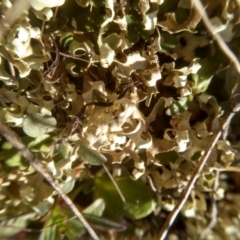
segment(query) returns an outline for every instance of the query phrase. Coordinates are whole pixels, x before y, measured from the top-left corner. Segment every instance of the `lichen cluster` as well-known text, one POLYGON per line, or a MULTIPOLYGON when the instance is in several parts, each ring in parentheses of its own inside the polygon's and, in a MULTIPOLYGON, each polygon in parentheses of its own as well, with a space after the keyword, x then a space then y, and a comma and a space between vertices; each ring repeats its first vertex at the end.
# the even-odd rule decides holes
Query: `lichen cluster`
MULTIPOLYGON (((231 83, 225 88, 225 69, 229 61, 206 31, 200 15, 191 5, 191 1, 143 0, 95 0, 41 1, 29 1, 30 7, 10 26, 4 21, 6 30, 0 40, 0 118, 16 131, 28 147, 38 158, 61 186, 87 214, 93 215, 95 219, 88 219, 101 227, 100 236, 114 236, 118 239, 155 239, 169 212, 173 210, 204 152, 209 146, 212 136, 221 124, 222 117, 226 109, 223 102, 227 100, 231 83), (118 192, 106 174, 102 164, 108 168, 126 200, 122 202, 118 192), (217 81, 221 82, 215 91, 208 90, 210 84, 214 87, 217 81)), ((229 176, 228 171, 239 159, 238 153, 228 140, 219 140, 178 218, 167 239, 197 239, 200 235, 206 239, 239 239, 239 197, 237 175, 229 176), (210 226, 212 217, 215 222, 210 226)), ((41 233, 44 239, 51 239, 48 225, 53 224, 52 230, 58 237, 63 231, 68 239, 75 239, 86 233, 77 219, 64 224, 56 220, 72 216, 59 202, 54 191, 32 167, 28 165, 11 144, 2 139, 0 155, 0 220, 10 228, 1 228, 0 235, 8 237, 25 229, 30 221, 35 221, 49 213, 48 219, 44 221, 45 230, 41 233)), ((237 54, 239 12, 240 6, 238 1, 204 1, 207 13, 216 30, 237 54)), ((11 8, 15 1, 6 0, 1 3, 2 16, 11 8)), ((233 134, 232 141, 237 142, 237 134, 233 134)))

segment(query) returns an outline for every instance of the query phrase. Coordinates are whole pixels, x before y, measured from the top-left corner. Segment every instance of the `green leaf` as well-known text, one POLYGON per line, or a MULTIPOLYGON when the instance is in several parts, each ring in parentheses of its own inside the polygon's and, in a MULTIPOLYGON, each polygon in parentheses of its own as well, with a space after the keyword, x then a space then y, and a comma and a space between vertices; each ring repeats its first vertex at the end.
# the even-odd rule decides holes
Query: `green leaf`
MULTIPOLYGON (((14 168, 25 169, 28 165, 28 164, 18 151, 13 147, 11 143, 5 141, 2 145, 0 153, 0 161, 4 161, 5 164, 9 167, 14 168)), ((37 149, 42 152, 50 151, 49 150, 49 145, 52 141, 52 139, 48 136, 50 135, 43 135, 34 139, 28 136, 24 136, 21 138, 24 144, 26 144, 28 148, 33 148, 37 149)))
POLYGON ((166 165, 170 163, 174 163, 177 159, 178 157, 178 153, 174 150, 167 152, 161 152, 155 155, 155 158, 159 160, 160 160, 160 161, 162 165, 166 165))
POLYGON ((110 229, 115 229, 119 231, 123 231, 126 227, 125 225, 109 220, 104 218, 93 215, 88 214, 84 214, 84 216, 88 222, 97 227, 102 229, 103 230, 108 231, 110 229))
POLYGON ((155 205, 152 198, 152 193, 149 188, 145 185, 137 181, 135 181, 131 179, 125 179, 118 182, 117 182, 124 195, 126 198, 126 205, 124 205, 124 215, 134 219, 139 219, 143 218, 147 216, 154 210, 155 206, 155 205))
MULTIPOLYGON (((55 163, 56 161, 56 163, 62 160, 62 159, 66 159, 67 158, 69 153, 71 150, 71 146, 69 146, 69 144, 64 143, 60 143, 56 145, 55 146, 54 150, 54 154, 53 158, 55 163)), ((49 147, 48 148, 49 150, 49 147)))
MULTIPOLYGON (((95 223, 101 222, 101 217, 105 207, 105 204, 103 200, 101 199, 97 199, 89 206, 83 211, 83 214, 87 221, 90 223, 97 224, 95 223)), ((77 219, 73 219, 67 223, 66 231, 66 235, 70 240, 74 239, 73 240, 85 233, 86 231, 81 222, 77 219)), ((72 212, 69 213, 72 215, 72 212)))
POLYGON ((33 137, 38 137, 44 134, 51 132, 55 129, 56 125, 56 119, 50 116, 45 115, 38 113, 34 113, 26 116, 23 123, 23 130, 28 136, 33 137))
POLYGON ((19 152, 13 147, 11 143, 7 142, 4 142, 2 146, 2 148, 0 152, 0 161, 4 161, 4 165, 5 164, 9 167, 17 168, 21 169, 25 169, 27 167, 27 163, 26 162, 19 152))
POLYGON ((135 26, 133 25, 134 26, 129 26, 128 29, 127 37, 129 41, 129 42, 134 43, 136 43, 139 39, 139 34, 135 26))
POLYGON ((70 193, 73 189, 75 185, 75 179, 72 179, 74 180, 63 182, 62 181, 60 185, 62 189, 66 194, 70 193))
POLYGON ((48 150, 49 152, 49 144, 53 141, 48 134, 44 134, 46 135, 37 136, 39 137, 35 138, 34 139, 28 136, 24 136, 21 138, 25 145, 26 144, 28 147, 29 148, 33 148, 33 147, 39 150, 40 151, 48 150))
POLYGON ((80 146, 79 153, 82 158, 88 163, 92 165, 101 165, 107 161, 106 157, 97 151, 89 148, 82 142, 80 142, 80 146))
POLYGON ((47 229, 44 231, 44 238, 42 239, 47 240, 60 240, 61 238, 60 232, 59 231, 57 227, 57 225, 54 225, 49 228, 45 228, 47 229))
POLYGON ((86 231, 81 222, 77 219, 73 219, 73 220, 67 222, 66 227, 66 234, 65 232, 67 239, 71 240, 75 240, 79 238, 81 236, 86 233, 86 231))
POLYGON ((5 153, 6 160, 3 162, 9 167, 14 168, 25 169, 27 166, 27 164, 22 157, 21 154, 14 149, 13 149, 15 154, 14 155, 11 151, 3 152, 4 155, 5 153))
POLYGON ((170 34, 167 32, 161 32, 161 37, 163 40, 163 42, 161 46, 162 47, 162 51, 164 52, 168 52, 175 48, 176 47, 178 42, 175 35, 171 34, 170 34))
POLYGON ((192 74, 192 78, 194 81, 195 85, 192 89, 194 95, 206 91, 210 83, 213 76, 215 62, 211 61, 208 59, 201 59, 198 63, 202 66, 196 74, 192 74))
POLYGON ((57 208, 55 208, 52 212, 51 217, 46 222, 44 226, 44 229, 40 237, 41 240, 43 239, 46 240, 60 240, 61 238, 61 229, 62 231, 65 227, 64 226, 64 215, 62 211, 61 211, 57 208))
POLYGON ((127 178, 116 180, 116 182, 123 194, 127 202, 124 204, 121 199, 112 182, 106 177, 95 178, 96 191, 95 189, 95 198, 103 198, 106 204, 106 209, 105 211, 106 215, 114 219, 119 219, 124 216, 126 216, 132 219, 139 219, 143 218, 147 216, 154 210, 155 206, 152 197, 152 192, 148 187, 141 183, 137 181, 127 178))
POLYGON ((167 110, 166 112, 167 114, 172 116, 174 115, 178 115, 187 110, 188 106, 188 98, 186 97, 182 98, 179 98, 176 102, 175 100, 167 110))
MULTIPOLYGON (((97 199, 89 206, 83 211, 83 214, 86 219, 91 225, 95 226, 99 229, 101 229, 107 231, 111 228, 112 229, 122 230, 125 229, 125 226, 116 222, 106 219, 103 218, 102 215, 105 208, 105 204, 103 200, 104 199, 97 199)), ((73 219, 67 223, 66 231, 66 235, 70 240, 72 239, 76 239, 76 237, 81 235, 85 233, 86 231, 83 226, 81 222, 80 223, 78 219, 73 219)), ((73 212, 68 211, 71 216, 73 212)))
POLYGON ((103 212, 105 208, 105 203, 103 199, 98 199, 96 200, 82 212, 88 214, 89 214, 97 216, 102 216, 103 212))
POLYGON ((29 220, 33 219, 35 217, 35 213, 31 213, 29 214, 23 215, 18 217, 9 219, 1 223, 5 225, 1 227, 0 228, 0 236, 3 237, 9 237, 14 235, 20 232, 25 228, 27 227, 29 220))

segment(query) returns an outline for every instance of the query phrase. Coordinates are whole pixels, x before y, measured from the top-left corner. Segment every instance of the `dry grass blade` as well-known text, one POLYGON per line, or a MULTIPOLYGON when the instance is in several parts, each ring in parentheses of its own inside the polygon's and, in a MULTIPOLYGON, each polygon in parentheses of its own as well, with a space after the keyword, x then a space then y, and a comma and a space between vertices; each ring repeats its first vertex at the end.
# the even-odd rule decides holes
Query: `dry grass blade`
POLYGON ((28 162, 28 163, 38 171, 52 186, 59 194, 65 202, 73 212, 74 214, 82 223, 93 239, 97 240, 99 238, 83 216, 76 207, 71 200, 63 191, 60 186, 56 183, 52 176, 48 173, 40 161, 36 158, 34 156, 29 150, 22 142, 18 135, 7 126, 4 122, 0 121, 0 134, 4 136, 21 154, 28 162))
POLYGON ((119 195, 121 198, 124 204, 125 203, 126 203, 125 197, 123 195, 119 187, 114 179, 110 173, 104 163, 103 166, 109 177, 114 185, 116 189, 119 194, 119 195))

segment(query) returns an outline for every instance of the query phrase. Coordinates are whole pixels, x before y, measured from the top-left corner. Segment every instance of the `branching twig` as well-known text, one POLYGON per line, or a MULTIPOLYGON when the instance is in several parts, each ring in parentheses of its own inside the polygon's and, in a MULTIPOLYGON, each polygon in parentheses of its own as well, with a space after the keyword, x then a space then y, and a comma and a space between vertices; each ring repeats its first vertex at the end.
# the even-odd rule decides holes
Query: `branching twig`
POLYGON ((54 77, 55 74, 59 75, 59 72, 58 74, 57 72, 58 68, 60 62, 60 58, 59 49, 57 44, 54 39, 51 35, 50 33, 49 36, 51 38, 55 48, 56 52, 56 57, 54 61, 50 67, 48 67, 48 69, 43 73, 44 77, 45 75, 46 77, 45 81, 48 83, 56 83, 59 79, 59 77, 57 76, 56 79, 54 79, 55 75, 54 77))
POLYGON ((94 239, 98 240, 99 238, 80 212, 78 210, 69 197, 65 194, 61 188, 55 181, 53 177, 47 171, 44 167, 42 163, 35 157, 23 143, 18 135, 5 124, 4 122, 0 121, 0 134, 4 136, 21 154, 28 162, 28 163, 38 171, 52 186, 59 194, 65 202, 73 212, 74 214, 82 223, 93 239, 94 239))

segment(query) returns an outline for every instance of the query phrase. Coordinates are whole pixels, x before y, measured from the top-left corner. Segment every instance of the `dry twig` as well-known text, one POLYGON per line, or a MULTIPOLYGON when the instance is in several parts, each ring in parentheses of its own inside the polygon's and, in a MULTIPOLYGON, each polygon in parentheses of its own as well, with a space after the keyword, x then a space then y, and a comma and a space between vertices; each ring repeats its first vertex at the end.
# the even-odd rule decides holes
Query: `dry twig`
MULTIPOLYGON (((186 202, 196 182, 199 177, 202 170, 207 161, 209 156, 214 148, 222 133, 224 129, 229 126, 231 120, 237 111, 238 112, 240 109, 240 104, 237 99, 236 95, 231 96, 230 104, 232 112, 229 113, 221 125, 218 130, 213 136, 208 147, 198 164, 188 184, 182 194, 180 199, 171 213, 170 213, 161 230, 160 229, 159 238, 160 240, 164 240, 170 228, 178 214, 186 202)), ((219 34, 214 32, 214 28, 209 20, 208 16, 206 14, 203 6, 199 0, 193 0, 193 6, 199 11, 206 26, 212 35, 216 40, 222 50, 233 63, 240 74, 240 65, 238 60, 236 57, 228 47, 219 34)))
MULTIPOLYGON (((82 223, 93 239, 99 239, 99 238, 80 212, 78 210, 71 200, 63 191, 60 186, 56 183, 54 179, 46 170, 40 161, 36 158, 34 156, 29 150, 23 143, 18 135, 7 126, 4 122, 0 121, 0 134, 4 136, 22 155, 29 163, 32 166, 46 179, 59 194, 65 202, 70 208, 74 214, 82 223)), ((24 0, 19 0, 14 3, 12 7, 4 13, 4 18, 0 22, 0 41, 2 41, 5 34, 7 30, 24 12, 28 10, 30 6, 28 1, 24 0)))
POLYGON ((214 135, 211 140, 209 146, 204 154, 201 158, 201 159, 196 168, 188 184, 183 192, 181 197, 180 199, 173 210, 169 215, 162 228, 160 232, 159 237, 160 240, 164 240, 170 228, 178 214, 181 210, 186 202, 196 182, 199 177, 202 170, 207 161, 209 156, 213 150, 222 133, 222 130, 226 128, 234 115, 236 110, 239 109, 239 103, 238 105, 234 106, 233 112, 230 112, 225 119, 221 125, 218 131, 214 135))
POLYGON ((15 147, 34 169, 40 173, 52 186, 58 193, 73 212, 74 214, 82 223, 93 239, 98 240, 99 238, 83 216, 76 207, 73 203, 71 199, 65 194, 61 188, 55 181, 53 177, 47 171, 44 167, 42 163, 35 157, 23 143, 18 135, 5 124, 4 122, 0 121, 0 134, 4 136, 6 139, 8 141, 15 147))
POLYGON ((240 65, 238 60, 236 57, 227 45, 223 40, 221 36, 217 33, 216 33, 214 28, 209 19, 202 4, 199 0, 192 0, 193 5, 200 14, 201 14, 203 22, 213 37, 217 42, 219 46, 226 55, 233 63, 240 74, 240 65))

